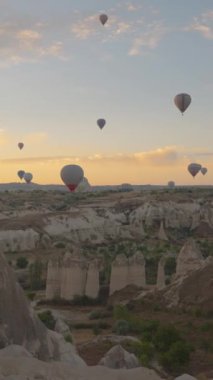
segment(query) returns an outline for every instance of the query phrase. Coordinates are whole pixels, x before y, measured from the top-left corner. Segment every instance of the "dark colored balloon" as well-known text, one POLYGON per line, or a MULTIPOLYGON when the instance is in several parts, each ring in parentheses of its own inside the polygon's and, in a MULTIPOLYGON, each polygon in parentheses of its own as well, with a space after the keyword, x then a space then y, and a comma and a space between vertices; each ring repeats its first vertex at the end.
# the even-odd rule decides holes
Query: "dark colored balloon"
POLYGON ((20 179, 23 179, 25 172, 26 171, 20 170, 17 172, 17 176, 18 175, 20 179))
POLYGON ((101 130, 105 125, 106 123, 105 119, 98 119, 97 122, 98 125, 101 130))
POLYGON ((189 106, 191 102, 191 96, 185 93, 181 93, 181 94, 176 95, 174 99, 174 102, 178 109, 183 113, 185 112, 185 111, 189 106))
POLYGON ((207 173, 208 169, 206 167, 202 167, 201 169, 201 173, 204 175, 207 173))
POLYGON ((108 17, 106 14, 101 14, 99 17, 99 19, 103 26, 104 24, 105 26, 106 21, 107 23, 108 17))
POLYGON ((194 177, 196 176, 201 169, 203 167, 199 164, 196 163, 192 163, 188 165, 188 170, 190 174, 194 177))
POLYGON ((18 146, 20 150, 23 149, 24 145, 24 143, 20 142, 19 141, 18 146))

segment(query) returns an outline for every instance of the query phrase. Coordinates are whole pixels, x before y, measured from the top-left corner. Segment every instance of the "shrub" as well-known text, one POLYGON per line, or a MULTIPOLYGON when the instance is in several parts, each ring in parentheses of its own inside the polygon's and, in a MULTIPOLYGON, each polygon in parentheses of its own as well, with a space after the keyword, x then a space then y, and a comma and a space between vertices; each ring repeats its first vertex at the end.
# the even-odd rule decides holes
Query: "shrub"
POLYGON ((160 363, 164 368, 173 372, 179 371, 185 367, 189 362, 190 358, 191 347, 184 342, 182 341, 177 341, 171 345, 169 350, 166 352, 161 353, 160 358, 160 363))
POLYGON ((165 326, 159 327, 159 328, 154 338, 154 343, 157 350, 161 352, 165 352, 169 350, 172 345, 178 341, 181 341, 180 335, 177 329, 171 325, 167 326, 165 326))
POLYGON ((27 292, 27 296, 29 300, 33 301, 36 295, 36 293, 34 292, 27 292))
POLYGON ((73 340, 71 334, 66 334, 64 337, 65 341, 69 343, 73 343, 73 340))
POLYGON ((92 330, 94 335, 99 335, 101 331, 100 327, 96 324, 94 325, 92 330))
POLYGON ((17 268, 23 269, 27 267, 29 262, 28 261, 25 257, 20 257, 16 260, 16 264, 17 268))
POLYGON ((128 321, 124 320, 118 320, 114 326, 113 327, 113 332, 114 332, 119 335, 127 335, 127 332, 128 334, 130 330, 130 326, 128 321))
POLYGON ((213 353, 213 342, 208 339, 207 341, 207 339, 203 339, 200 344, 200 348, 207 352, 212 353, 213 353))
POLYGON ((97 305, 99 303, 99 299, 94 299, 85 295, 83 296, 75 295, 73 299, 73 300, 70 301, 70 304, 74 306, 86 306, 97 305))
POLYGON ((89 315, 89 319, 91 320, 98 319, 101 317, 101 311, 97 310, 92 311, 89 315))
POLYGON ((66 246, 67 245, 63 242, 57 242, 55 245, 56 248, 65 248, 66 246))
POLYGON ((117 305, 115 306, 114 307, 113 312, 113 316, 115 320, 126 320, 128 321, 130 317, 130 314, 126 306, 122 305, 117 305))
POLYGON ((169 257, 166 259, 165 268, 165 274, 171 276, 174 272, 175 274, 176 268, 176 261, 175 257, 169 257))
POLYGON ((143 320, 137 317, 132 316, 129 318, 130 330, 132 332, 141 335, 142 339, 152 341, 154 336, 156 333, 158 329, 159 325, 159 321, 151 320, 143 320))
POLYGON ((50 310, 45 311, 37 314, 40 319, 45 325, 48 329, 53 330, 54 330, 55 324, 56 322, 50 310))
POLYGON ((30 265, 29 270, 30 280, 31 286, 31 290, 37 290, 42 289, 43 285, 42 276, 42 270, 43 268, 42 263, 40 260, 36 260, 35 262, 30 265))
POLYGON ((208 322, 204 323, 201 327, 200 330, 203 332, 213 331, 213 322, 208 322))

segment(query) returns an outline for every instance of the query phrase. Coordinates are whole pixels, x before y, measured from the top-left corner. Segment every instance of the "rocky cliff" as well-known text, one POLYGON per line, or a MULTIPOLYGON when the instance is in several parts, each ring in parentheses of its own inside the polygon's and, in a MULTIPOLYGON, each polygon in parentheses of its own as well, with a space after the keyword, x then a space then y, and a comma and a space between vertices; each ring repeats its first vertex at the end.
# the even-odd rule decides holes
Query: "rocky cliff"
POLYGON ((33 311, 20 286, 16 282, 12 269, 10 268, 2 254, 0 254, 0 349, 11 344, 23 345, 34 356, 46 361, 51 360, 58 360, 69 361, 73 363, 74 366, 83 365, 84 363, 76 354, 74 347, 70 344, 64 341, 62 336, 52 331, 46 329, 46 328, 33 311))

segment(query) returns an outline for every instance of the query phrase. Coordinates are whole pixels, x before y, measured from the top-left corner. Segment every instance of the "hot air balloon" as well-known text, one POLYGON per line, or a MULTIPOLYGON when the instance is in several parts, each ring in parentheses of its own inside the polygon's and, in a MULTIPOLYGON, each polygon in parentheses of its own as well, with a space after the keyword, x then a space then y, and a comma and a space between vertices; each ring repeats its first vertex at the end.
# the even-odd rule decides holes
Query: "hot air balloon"
POLYGON ((30 183, 33 177, 34 176, 30 173, 25 173, 23 179, 24 177, 24 179, 26 183, 30 183))
POLYGON ((175 182, 173 181, 169 181, 168 183, 168 187, 172 189, 173 188, 175 188, 175 182))
POLYGON ((98 125, 101 130, 105 125, 106 123, 105 119, 98 119, 97 122, 98 125))
POLYGON ((60 175, 62 180, 72 193, 75 190, 79 184, 82 180, 84 176, 84 172, 82 168, 80 166, 76 165, 65 165, 61 170, 60 175))
POLYGON ((201 169, 203 167, 199 164, 196 163, 192 163, 188 165, 188 170, 190 174, 194 177, 196 176, 201 169))
POLYGON ((18 146, 20 150, 23 149, 24 145, 24 143, 20 142, 19 141, 18 146))
POLYGON ((101 14, 99 17, 99 19, 103 26, 104 24, 105 26, 106 21, 107 23, 108 17, 106 14, 101 14))
POLYGON ((204 176, 207 172, 208 171, 206 167, 202 167, 201 170, 201 172, 204 176))
POLYGON ((181 94, 176 95, 174 99, 174 102, 177 107, 182 113, 182 115, 189 106, 191 102, 191 96, 185 93, 181 93, 181 94))
POLYGON ((17 172, 17 174, 21 180, 23 179, 25 172, 26 171, 20 170, 17 172))

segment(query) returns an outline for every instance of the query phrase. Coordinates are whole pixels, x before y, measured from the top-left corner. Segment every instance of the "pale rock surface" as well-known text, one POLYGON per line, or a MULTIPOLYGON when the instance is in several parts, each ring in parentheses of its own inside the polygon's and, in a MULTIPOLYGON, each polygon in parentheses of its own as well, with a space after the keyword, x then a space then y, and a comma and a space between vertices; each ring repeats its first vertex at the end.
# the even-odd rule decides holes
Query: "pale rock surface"
POLYGON ((83 296, 85 293, 86 282, 87 270, 87 263, 85 259, 81 254, 79 250, 76 250, 72 253, 67 252, 64 257, 62 262, 61 273, 61 298, 67 300, 73 299, 75 295, 83 296))
POLYGON ((6 356, 17 357, 33 357, 31 353, 24 348, 23 346, 13 344, 8 346, 0 350, 0 357, 6 356))
POLYGON ((130 353, 123 349, 121 345, 116 345, 110 349, 100 361, 99 364, 109 368, 118 369, 124 368, 129 369, 133 368, 140 367, 140 363, 135 355, 130 353))
POLYGON ((164 227, 164 223, 165 222, 161 221, 160 226, 158 233, 158 239, 163 241, 167 241, 169 240, 166 234, 164 227))
POLYGON ((34 356, 46 361, 51 360, 63 360, 71 362, 73 366, 81 366, 85 364, 81 358, 77 355, 73 346, 65 341, 61 335, 53 331, 47 329, 36 315, 31 307, 29 302, 26 298, 24 293, 19 284, 15 280, 15 275, 2 254, 0 254, 0 348, 13 344, 22 346, 34 356))
POLYGON ((48 262, 47 272, 46 287, 46 299, 50 299, 59 298, 61 294, 61 268, 62 262, 61 258, 57 256, 53 256, 48 262))
POLYGON ((157 288, 160 289, 164 288, 166 286, 165 277, 165 257, 161 257, 161 259, 160 259, 158 264, 157 279, 157 288))
POLYGON ((0 231, 0 244, 1 252, 21 251, 25 251, 35 249, 39 241, 39 233, 38 233, 32 229, 28 229, 24 230, 14 230, 0 231))
POLYGON ((96 260, 94 260, 89 263, 89 267, 88 268, 86 282, 85 295, 92 298, 97 298, 99 293, 99 268, 98 261, 96 260))
POLYGON ((142 253, 138 251, 134 255, 129 258, 128 263, 128 273, 127 284, 125 285, 135 285, 139 287, 142 287, 146 285, 145 263, 144 257, 142 253))
POLYGON ((68 334, 71 334, 69 326, 60 318, 58 317, 56 320, 55 326, 54 329, 57 333, 62 334, 64 336, 68 334))
POLYGON ((40 247, 45 249, 46 248, 52 247, 51 246, 52 244, 51 239, 47 234, 43 234, 40 238, 40 244, 39 242, 40 247))
POLYGON ((112 264, 111 274, 110 281, 110 295, 114 293, 114 292, 123 288, 127 285, 128 281, 128 261, 127 257, 123 254, 117 255, 112 264))
POLYGON ((37 379, 42 380, 110 380, 127 380, 131 379, 138 380, 162 380, 160 376, 150 369, 141 367, 132 369, 124 369, 116 370, 100 366, 73 369, 71 364, 67 363, 58 363, 60 362, 46 363, 36 359, 26 358, 23 361, 18 358, 6 357, 0 358, 0 374, 4 375, 3 379, 8 380, 8 376, 14 376, 15 379, 22 380, 33 380, 37 379))
POLYGON ((177 277, 186 275, 190 272, 195 270, 201 268, 204 263, 204 260, 202 255, 198 247, 195 242, 191 237, 184 245, 180 251, 180 252, 177 258, 176 275, 177 277))
POLYGON ((198 380, 196 378, 192 376, 187 374, 183 374, 183 375, 176 377, 175 380, 198 380))

